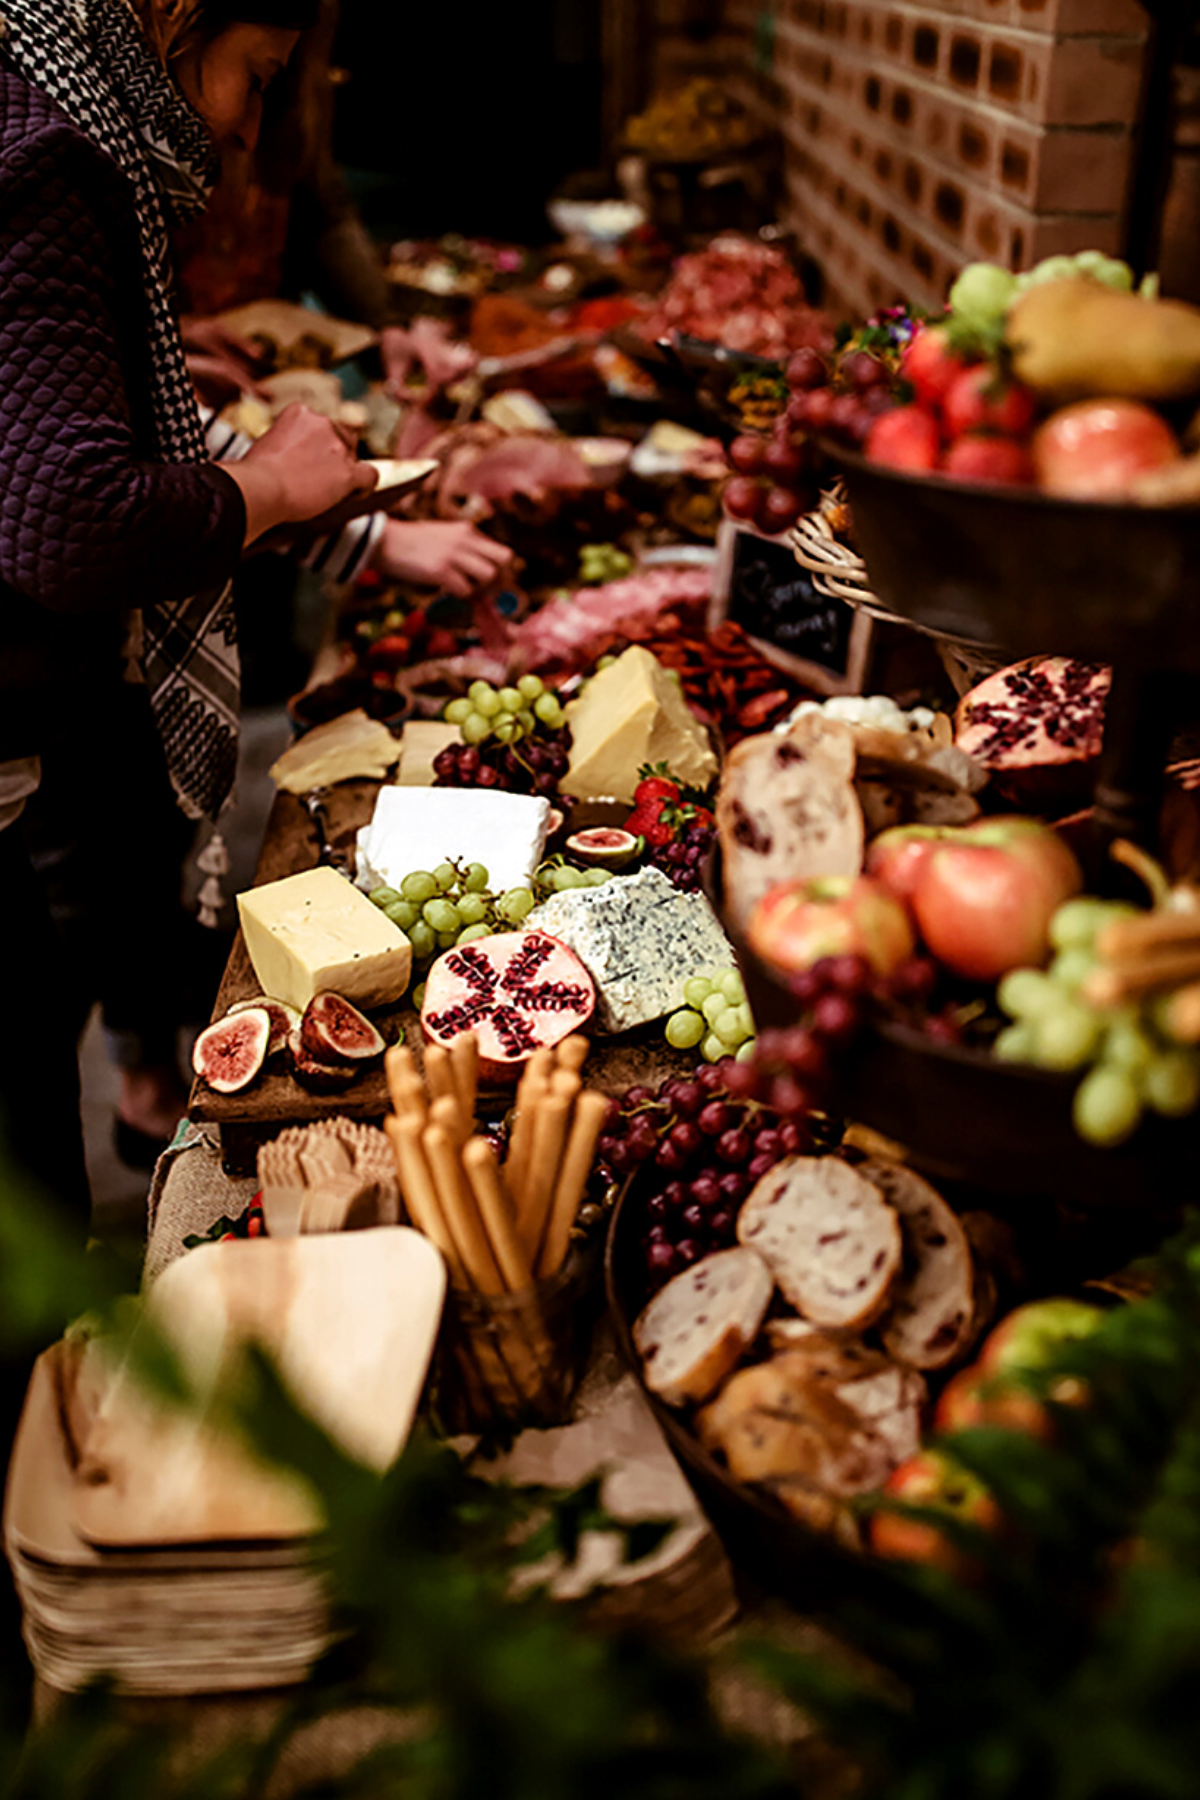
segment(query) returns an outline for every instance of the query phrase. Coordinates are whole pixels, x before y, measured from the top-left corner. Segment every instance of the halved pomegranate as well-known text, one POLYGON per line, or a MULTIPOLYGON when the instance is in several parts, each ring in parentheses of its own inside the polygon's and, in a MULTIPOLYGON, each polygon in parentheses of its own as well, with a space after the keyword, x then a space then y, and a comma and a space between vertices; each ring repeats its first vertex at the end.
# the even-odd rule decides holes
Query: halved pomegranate
POLYGON ((955 719, 955 743, 988 769, 997 792, 1024 809, 1055 817, 1076 808, 1090 797, 1094 766, 1102 748, 1105 708, 1111 681, 1111 669, 1059 656, 1043 656, 1022 661, 991 674, 962 697, 955 719))
POLYGON ((480 1079, 496 1084, 513 1082, 535 1049, 553 1045, 585 1027, 595 1007, 595 990, 590 974, 575 953, 557 939, 535 930, 491 936, 447 951, 432 964, 427 977, 421 1019, 427 1039, 447 1046, 459 1035, 473 1031, 478 1038, 480 1079))

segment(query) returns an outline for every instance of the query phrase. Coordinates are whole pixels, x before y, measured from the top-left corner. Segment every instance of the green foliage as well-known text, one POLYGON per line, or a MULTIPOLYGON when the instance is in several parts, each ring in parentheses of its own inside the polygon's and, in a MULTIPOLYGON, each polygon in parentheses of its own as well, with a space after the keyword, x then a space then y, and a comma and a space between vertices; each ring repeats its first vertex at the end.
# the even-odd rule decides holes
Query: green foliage
POLYGON ((1153 1297, 1115 1310, 1094 1337, 1066 1346, 1052 1367, 1027 1380, 1056 1419, 1054 1444, 993 1427, 956 1433, 940 1446, 989 1486, 1006 1516, 1006 1533, 993 1543, 965 1527, 951 1534, 979 1558, 979 1577, 968 1586, 930 1569, 901 1569, 874 1602, 846 1609, 838 1620, 841 1635, 888 1673, 889 1683, 864 1681, 768 1647, 755 1652, 760 1666, 868 1764, 867 1794, 883 1800, 1028 1800, 1031 1795, 1061 1800, 1181 1800, 1196 1793, 1200 1759, 1200 1314, 1200 1248, 1194 1229, 1158 1257, 1153 1297), (1087 1404, 1065 1404, 1051 1398, 1065 1377, 1086 1386, 1087 1404))

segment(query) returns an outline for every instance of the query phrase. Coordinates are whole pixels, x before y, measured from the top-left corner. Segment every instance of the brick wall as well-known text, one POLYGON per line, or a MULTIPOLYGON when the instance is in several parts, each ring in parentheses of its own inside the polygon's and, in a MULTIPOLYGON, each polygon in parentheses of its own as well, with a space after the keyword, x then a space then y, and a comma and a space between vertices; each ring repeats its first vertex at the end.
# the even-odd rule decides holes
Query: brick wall
POLYGON ((1022 268, 1051 253, 1090 247, 1120 251, 1146 45, 1145 13, 1137 0, 790 0, 774 0, 774 53, 769 72, 758 55, 763 7, 757 0, 727 0, 720 48, 731 79, 749 102, 780 127, 786 144, 786 219, 824 270, 834 302, 864 313, 897 298, 937 306, 959 266, 980 256, 1022 268))

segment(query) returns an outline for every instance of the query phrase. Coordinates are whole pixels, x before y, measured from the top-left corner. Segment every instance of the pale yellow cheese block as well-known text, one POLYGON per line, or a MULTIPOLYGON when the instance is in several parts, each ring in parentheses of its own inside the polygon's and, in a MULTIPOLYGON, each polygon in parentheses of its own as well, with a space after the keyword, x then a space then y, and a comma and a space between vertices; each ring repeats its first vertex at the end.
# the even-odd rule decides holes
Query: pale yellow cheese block
POLYGON ((403 786, 434 786, 434 759, 445 747, 462 741, 458 726, 439 720, 417 720, 404 724, 401 737, 401 757, 395 784, 403 786))
POLYGON ((277 787, 299 795, 343 780, 382 778, 400 756, 400 745, 384 725, 369 718, 364 709, 357 708, 311 730, 289 748, 274 763, 269 772, 277 787))
POLYGON ((565 708, 573 739, 568 773, 561 783, 563 791, 579 799, 610 798, 632 804, 640 766, 665 762, 684 784, 704 790, 717 775, 718 763, 705 730, 689 710, 677 684, 648 650, 636 644, 592 678, 579 698, 565 708))
POLYGON ((239 894, 238 909, 249 956, 263 992, 302 1011, 317 992, 334 991, 361 1007, 383 1006, 398 1001, 407 988, 411 966, 411 946, 402 931, 337 871, 324 865, 239 894))

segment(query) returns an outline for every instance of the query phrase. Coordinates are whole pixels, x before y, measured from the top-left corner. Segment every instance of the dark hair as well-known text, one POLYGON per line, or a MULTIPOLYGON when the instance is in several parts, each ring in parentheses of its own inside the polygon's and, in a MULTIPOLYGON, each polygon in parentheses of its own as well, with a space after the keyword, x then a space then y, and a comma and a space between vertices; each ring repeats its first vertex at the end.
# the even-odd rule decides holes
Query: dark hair
POLYGON ((320 0, 128 0, 155 52, 165 63, 198 40, 214 35, 234 23, 258 23, 286 29, 305 30, 317 20, 320 0))

